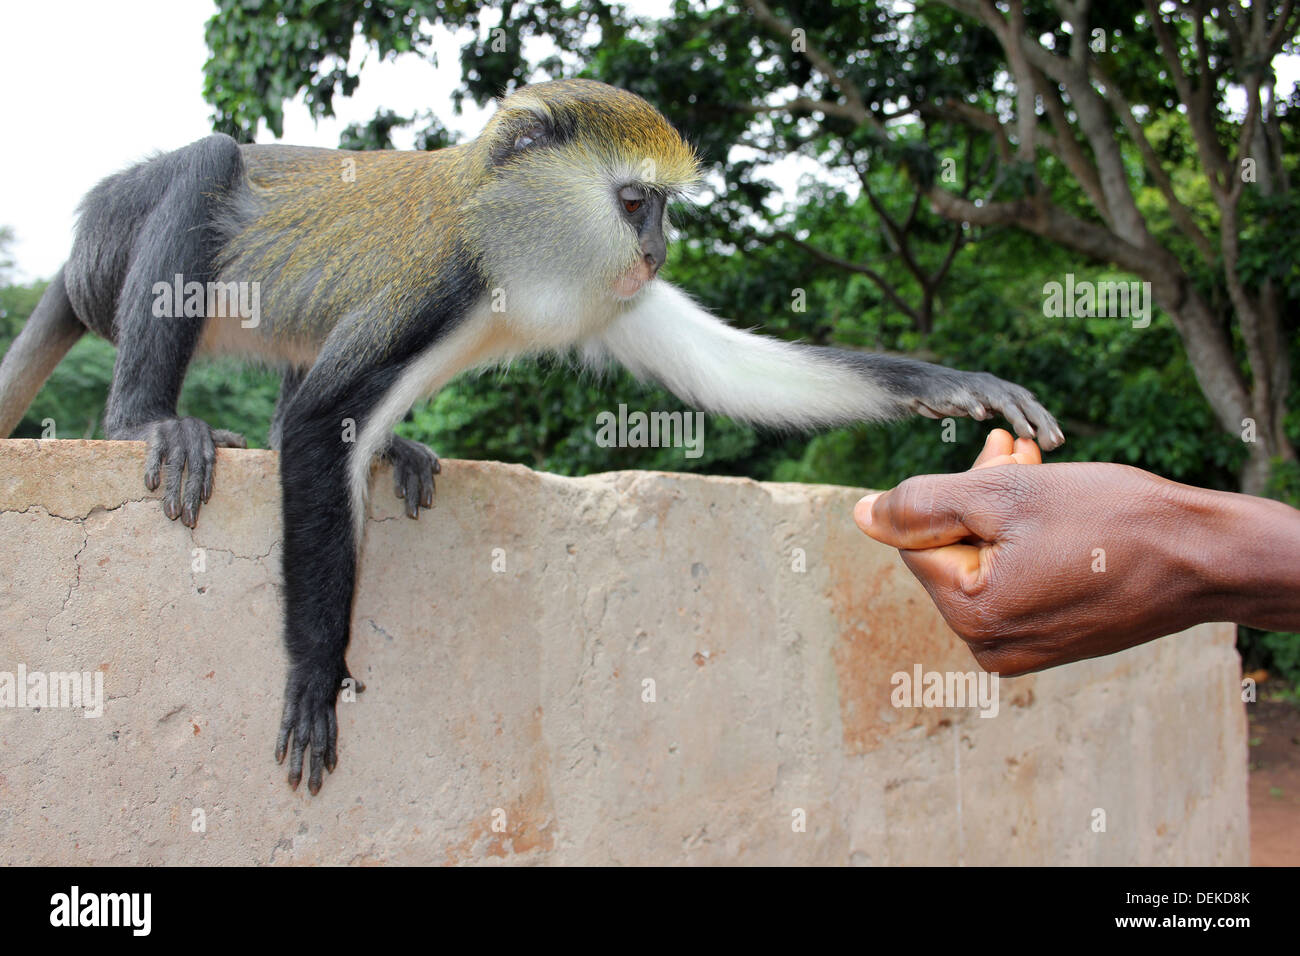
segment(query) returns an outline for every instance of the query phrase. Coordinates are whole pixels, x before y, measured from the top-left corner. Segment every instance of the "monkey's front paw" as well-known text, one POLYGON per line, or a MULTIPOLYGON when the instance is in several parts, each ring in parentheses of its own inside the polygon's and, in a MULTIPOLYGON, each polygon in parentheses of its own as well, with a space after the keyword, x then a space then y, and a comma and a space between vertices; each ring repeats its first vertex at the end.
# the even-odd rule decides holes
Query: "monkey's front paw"
POLYGON ((213 470, 216 447, 246 447, 245 439, 237 433, 213 428, 198 418, 186 417, 155 421, 117 434, 112 437, 127 440, 146 440, 148 447, 145 471, 145 485, 151 492, 164 484, 163 509, 169 519, 180 518, 184 525, 194 528, 201 505, 209 500, 213 489, 213 470))
POLYGON ((999 413, 1010 423, 1018 436, 1036 439, 1043 450, 1052 450, 1064 443, 1064 435, 1054 418, 1027 389, 983 372, 961 373, 955 387, 945 390, 942 394, 914 399, 915 411, 928 417, 941 418, 950 415, 969 417, 982 422, 999 413))
POLYGON ((440 473, 440 464, 437 454, 421 443, 393 435, 391 443, 381 456, 393 466, 396 496, 405 500, 407 517, 418 518, 419 507, 432 508, 434 502, 435 484, 434 476, 440 473))
MULTIPOLYGON (((337 763, 337 729, 336 701, 343 680, 352 678, 344 664, 341 671, 309 664, 292 666, 286 686, 285 700, 275 753, 276 761, 282 764, 287 753, 290 757, 288 783, 296 790, 301 780, 306 749, 310 744, 311 754, 307 789, 314 795, 321 789, 323 770, 333 771, 337 763)), ((357 690, 365 689, 358 681, 357 690)))

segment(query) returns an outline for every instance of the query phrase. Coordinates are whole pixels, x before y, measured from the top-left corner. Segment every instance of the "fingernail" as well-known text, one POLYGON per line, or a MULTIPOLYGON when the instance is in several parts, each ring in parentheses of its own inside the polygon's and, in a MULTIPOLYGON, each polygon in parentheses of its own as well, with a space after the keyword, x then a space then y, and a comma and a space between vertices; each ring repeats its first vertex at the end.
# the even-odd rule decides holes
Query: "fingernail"
POLYGON ((875 493, 864 497, 855 505, 854 512, 854 518, 859 527, 864 531, 871 525, 872 519, 872 509, 875 501, 880 497, 881 493, 875 493))

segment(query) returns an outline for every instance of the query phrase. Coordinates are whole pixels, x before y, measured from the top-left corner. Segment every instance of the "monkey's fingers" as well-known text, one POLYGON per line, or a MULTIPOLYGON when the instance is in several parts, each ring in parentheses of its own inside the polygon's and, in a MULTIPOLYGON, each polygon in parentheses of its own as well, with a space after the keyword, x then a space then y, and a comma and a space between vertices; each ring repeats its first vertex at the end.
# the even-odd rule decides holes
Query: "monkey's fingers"
MULTIPOLYGON (((303 700, 300 696, 296 701, 286 701, 286 713, 281 728, 277 748, 277 761, 282 762, 287 750, 289 758, 288 782, 295 791, 301 783, 305 751, 311 740, 310 726, 303 700)), ((314 795, 319 789, 319 779, 312 788, 313 781, 309 779, 309 788, 314 795)))
POLYGON ((156 436, 157 426, 154 426, 147 440, 147 447, 145 471, 145 486, 150 491, 158 490, 161 480, 161 470, 164 456, 165 444, 159 441, 156 436))
POLYGON ((162 506, 165 514, 172 520, 179 518, 188 527, 194 528, 201 504, 209 500, 212 492, 215 449, 212 430, 207 423, 195 418, 167 419, 151 423, 146 428, 148 446, 145 473, 145 484, 151 491, 163 486, 162 506))
MULTIPOLYGON (((308 765, 308 791, 315 796, 320 790, 325 769, 333 771, 337 764, 337 738, 336 695, 344 677, 330 676, 308 666, 301 666, 291 669, 286 688, 284 706, 275 751, 276 761, 282 764, 287 755, 289 761, 287 781, 295 791, 302 780, 304 763, 310 746, 310 761, 308 765)), ((350 677, 345 666, 343 675, 350 677)))
POLYGON ((978 420, 987 420, 995 412, 1005 417, 1019 437, 1035 439, 1043 450, 1051 450, 1064 443, 1064 436, 1054 418, 1027 389, 983 372, 961 373, 955 388, 947 389, 939 397, 924 396, 917 400, 917 405, 923 405, 922 415, 928 411, 965 416, 978 420))
POLYGON ((1012 427, 1018 437, 1031 437, 1035 435, 1034 429, 1025 415, 1017 405, 1011 404, 1004 409, 1002 413, 1012 427))
MULTIPOLYGON (((191 528, 195 526, 199 509, 206 493, 210 495, 215 454, 211 428, 207 423, 195 418, 183 418, 178 422, 179 438, 184 464, 188 471, 188 475, 184 483, 179 503, 181 522, 191 528)), ((169 462, 169 468, 179 468, 178 463, 169 462)))
POLYGON ((1064 443, 1064 435, 1055 419, 1037 400, 1033 393, 1022 387, 982 373, 984 392, 980 397, 984 403, 1004 416, 1020 438, 1034 439, 1043 450, 1052 450, 1064 443))
POLYGON ((337 734, 338 728, 336 711, 332 708, 328 713, 327 740, 324 756, 324 766, 331 774, 337 766, 337 734))
POLYGON ((1059 425, 1051 414, 1036 401, 1032 401, 1020 407, 1033 429, 1027 433, 1023 431, 1017 431, 1018 437, 1035 440, 1042 450, 1054 450, 1064 443, 1065 437, 1059 425))
POLYGON ((398 498, 405 501, 407 517, 418 518, 419 508, 433 508, 435 492, 435 475, 440 473, 440 462, 436 454, 424 444, 395 436, 386 454, 393 466, 395 493, 398 498))
POLYGON ((152 441, 158 445, 164 471, 163 478, 163 495, 162 504, 164 512, 170 520, 174 520, 181 516, 181 502, 186 461, 186 452, 180 436, 179 422, 173 421, 159 423, 153 435, 152 441))
POLYGON ((311 755, 308 788, 312 795, 317 795, 322 785, 324 765, 328 762, 327 753, 332 757, 331 734, 331 723, 336 728, 336 722, 331 720, 332 712, 316 712, 312 720, 310 737, 311 755))
POLYGON ((195 447, 187 447, 187 461, 188 467, 182 495, 182 505, 181 520, 187 526, 192 528, 196 525, 198 511, 202 503, 207 501, 211 496, 213 468, 215 460, 215 449, 210 442, 200 438, 195 440, 195 447))
MULTIPOLYGON (((285 694, 285 698, 275 751, 275 760, 282 765, 292 743, 296 743, 295 737, 299 722, 300 690, 295 687, 296 682, 291 672, 289 684, 285 694)), ((291 760, 291 771, 289 781, 295 789, 300 779, 300 757, 297 778, 293 773, 293 763, 291 760)))
MULTIPOLYGON (((275 751, 275 758, 277 763, 282 764, 287 754, 296 719, 295 700, 290 696, 286 696, 275 751)), ((291 772, 290 779, 291 784, 295 789, 300 778, 300 773, 296 781, 291 772)))

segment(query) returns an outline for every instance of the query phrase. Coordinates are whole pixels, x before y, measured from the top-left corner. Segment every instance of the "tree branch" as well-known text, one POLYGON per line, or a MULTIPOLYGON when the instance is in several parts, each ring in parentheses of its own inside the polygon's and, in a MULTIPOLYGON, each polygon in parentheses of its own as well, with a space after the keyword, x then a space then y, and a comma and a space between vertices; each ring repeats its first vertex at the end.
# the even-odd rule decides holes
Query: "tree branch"
POLYGON ((894 287, 885 277, 868 266, 836 256, 808 243, 786 230, 778 230, 769 237, 754 233, 755 238, 765 242, 780 240, 789 242, 824 264, 865 276, 876 285, 889 300, 909 317, 918 328, 922 325, 921 315, 901 297, 894 287))
MULTIPOLYGON (((801 52, 804 58, 827 79, 845 100, 845 115, 859 123, 868 125, 880 132, 885 132, 880 123, 867 107, 861 91, 852 83, 846 79, 823 52, 804 37, 804 48, 801 52)), ((792 39, 796 28, 793 24, 775 15, 763 0, 745 0, 757 21, 767 28, 769 32, 788 40, 792 39)))
POLYGON ((1213 266, 1215 255, 1211 242, 1197 224, 1191 211, 1176 195, 1172 181, 1133 112, 1131 105, 1117 85, 1112 82, 1100 65, 1094 61, 1090 66, 1090 71, 1104 88, 1107 97, 1133 143, 1137 146, 1146 167, 1164 198, 1173 220, 1197 250, 1205 264, 1213 266))

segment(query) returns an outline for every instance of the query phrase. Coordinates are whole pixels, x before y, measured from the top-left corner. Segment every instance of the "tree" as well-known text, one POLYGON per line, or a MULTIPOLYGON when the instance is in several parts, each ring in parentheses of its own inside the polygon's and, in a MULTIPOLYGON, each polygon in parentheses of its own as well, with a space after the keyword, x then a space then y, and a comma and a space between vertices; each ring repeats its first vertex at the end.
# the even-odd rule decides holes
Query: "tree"
MULTIPOLYGON (((890 119, 958 124, 992 141, 1000 163, 1015 175, 1018 196, 992 190, 980 202, 922 174, 918 185, 942 217, 965 225, 1014 225, 1095 261, 1109 262, 1147 281, 1181 337, 1198 381, 1224 432, 1251 436, 1242 487, 1257 494, 1267 488, 1273 461, 1296 462, 1296 449, 1285 428, 1291 382, 1289 352, 1294 312, 1294 217, 1300 210, 1286 165, 1283 104, 1276 102, 1273 61, 1300 29, 1291 1, 1242 5, 1147 0, 1139 13, 1131 5, 1059 0, 1051 7, 1014 0, 941 0, 997 41, 1004 84, 953 96, 922 81, 901 90, 860 85, 840 44, 823 48, 817 38, 794 44, 815 71, 797 97, 783 105, 792 112, 847 119, 891 139, 890 119), (1189 206, 1176 189, 1179 154, 1190 138, 1217 216, 1189 206), (1056 164, 1070 175, 1065 185, 1087 198, 1081 210, 1058 198, 1043 167, 1056 164), (1243 374, 1227 321, 1236 320, 1249 375, 1243 374), (1244 115, 1234 116, 1226 100, 1234 87, 1244 92, 1244 115), (1154 185, 1160 202, 1139 203, 1138 186, 1154 185), (1166 67, 1159 72, 1148 67, 1158 53, 1166 67), (1141 159, 1142 176, 1133 169, 1133 156, 1141 159), (1291 240, 1268 249, 1282 235, 1291 240)), ((779 41, 831 32, 778 16, 764 0, 745 0, 759 23, 779 41)), ((935 49, 952 49, 962 25, 937 18, 908 26, 896 20, 897 29, 935 49)))

